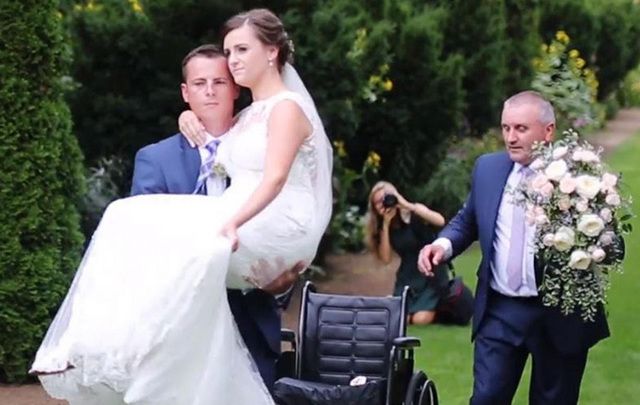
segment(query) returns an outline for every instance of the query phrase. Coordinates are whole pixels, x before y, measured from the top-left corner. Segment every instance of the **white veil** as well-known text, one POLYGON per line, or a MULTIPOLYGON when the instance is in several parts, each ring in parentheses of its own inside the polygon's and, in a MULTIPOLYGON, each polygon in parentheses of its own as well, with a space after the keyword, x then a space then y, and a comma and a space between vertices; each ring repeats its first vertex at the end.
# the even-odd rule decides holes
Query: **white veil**
POLYGON ((282 75, 285 86, 290 90, 302 96, 309 104, 311 111, 308 112, 314 128, 314 131, 312 140, 316 155, 316 166, 315 175, 313 179, 313 184, 316 203, 316 221, 318 226, 314 228, 322 232, 318 237, 321 238, 329 222, 331 216, 333 200, 332 195, 332 181, 333 151, 313 99, 296 70, 291 64, 287 63, 283 66, 282 75))

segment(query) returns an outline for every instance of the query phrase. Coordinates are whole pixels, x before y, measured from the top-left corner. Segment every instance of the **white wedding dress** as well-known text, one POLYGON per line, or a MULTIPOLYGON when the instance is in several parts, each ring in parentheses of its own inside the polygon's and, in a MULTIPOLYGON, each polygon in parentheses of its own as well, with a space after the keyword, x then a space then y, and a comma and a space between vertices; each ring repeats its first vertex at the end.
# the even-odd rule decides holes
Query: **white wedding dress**
POLYGON ((50 396, 67 400, 72 404, 207 405, 218 404, 259 405, 273 402, 238 332, 227 302, 226 288, 252 288, 265 285, 299 261, 311 262, 329 219, 331 206, 330 184, 331 152, 329 144, 312 101, 300 94, 288 91, 254 103, 240 114, 238 121, 218 152, 219 159, 232 179, 230 187, 220 198, 194 195, 144 195, 118 200, 108 207, 94 235, 66 298, 50 328, 32 366, 32 372, 52 373, 38 376, 50 396), (274 105, 284 99, 294 100, 309 118, 314 130, 299 150, 291 168, 286 185, 272 203, 238 230, 240 247, 232 254, 229 240, 219 235, 219 230, 250 196, 262 179, 267 140, 267 120, 274 105))

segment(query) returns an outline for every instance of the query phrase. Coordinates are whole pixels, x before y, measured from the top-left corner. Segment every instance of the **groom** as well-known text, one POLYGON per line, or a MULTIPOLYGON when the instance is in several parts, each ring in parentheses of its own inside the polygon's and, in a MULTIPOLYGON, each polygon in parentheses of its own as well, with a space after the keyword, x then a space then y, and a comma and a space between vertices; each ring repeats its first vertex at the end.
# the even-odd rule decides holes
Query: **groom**
MULTIPOLYGON (((144 147, 136 153, 131 195, 162 193, 169 194, 191 194, 195 191, 200 194, 221 195, 227 185, 226 179, 216 175, 211 176, 210 171, 219 142, 224 142, 233 121, 234 101, 238 98, 239 90, 228 70, 226 58, 216 45, 203 45, 187 53, 182 63, 183 82, 181 86, 182 97, 206 128, 208 144, 200 148, 191 148, 184 136, 179 133, 153 144, 144 147)), ((296 280, 299 268, 294 268, 262 290, 256 289, 245 292, 238 290, 227 290, 229 303, 237 325, 267 387, 271 389, 275 380, 275 365, 280 353, 280 317, 277 304, 273 294, 279 294, 288 289, 296 280)))
POLYGON ((544 306, 538 294, 538 286, 541 280, 540 267, 534 258, 533 245, 534 228, 526 224, 522 215, 516 215, 519 207, 514 205, 508 189, 516 186, 521 179, 527 175, 533 142, 551 142, 555 131, 555 117, 551 104, 536 92, 526 91, 513 96, 504 103, 501 126, 507 151, 480 156, 476 162, 472 175, 471 191, 464 206, 444 229, 434 243, 423 248, 419 257, 419 269, 427 275, 431 274, 434 265, 462 253, 474 240, 479 240, 483 258, 477 272, 478 280, 474 308, 472 337, 475 341, 473 372, 475 377, 471 405, 507 405, 511 403, 528 356, 533 357, 529 399, 530 404, 576 405, 589 348, 610 335, 602 305, 597 311, 594 322, 584 322, 577 313, 565 317, 558 309, 544 306))

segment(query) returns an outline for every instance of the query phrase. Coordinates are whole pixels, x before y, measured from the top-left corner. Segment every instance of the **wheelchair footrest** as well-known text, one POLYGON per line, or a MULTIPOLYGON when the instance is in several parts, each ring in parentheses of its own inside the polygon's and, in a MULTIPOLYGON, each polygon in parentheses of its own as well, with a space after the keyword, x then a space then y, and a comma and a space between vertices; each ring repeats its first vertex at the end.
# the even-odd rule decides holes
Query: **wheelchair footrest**
POLYGON ((273 391, 274 400, 279 405, 370 405, 383 403, 383 394, 386 380, 375 380, 369 381, 362 385, 355 386, 343 385, 334 385, 316 382, 305 381, 286 377, 276 381, 273 391))

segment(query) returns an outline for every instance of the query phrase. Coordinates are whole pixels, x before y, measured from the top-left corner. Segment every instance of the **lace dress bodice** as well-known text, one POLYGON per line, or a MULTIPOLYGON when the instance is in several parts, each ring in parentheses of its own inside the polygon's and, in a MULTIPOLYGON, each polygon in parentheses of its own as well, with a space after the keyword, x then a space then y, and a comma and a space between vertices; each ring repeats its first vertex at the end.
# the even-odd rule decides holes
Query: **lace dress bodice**
MULTIPOLYGON (((308 117, 306 102, 296 93, 285 91, 264 100, 256 101, 240 113, 237 122, 230 131, 230 142, 225 142, 220 149, 220 162, 235 183, 247 181, 252 184, 251 179, 260 179, 264 171, 266 156, 268 132, 268 123, 272 108, 282 100, 289 99, 298 103, 308 117)), ((313 132, 302 144, 296 156, 291 168, 285 187, 291 187, 310 190, 315 172, 314 146, 312 140, 313 132)), ((318 123, 311 120, 314 133, 318 123)))

